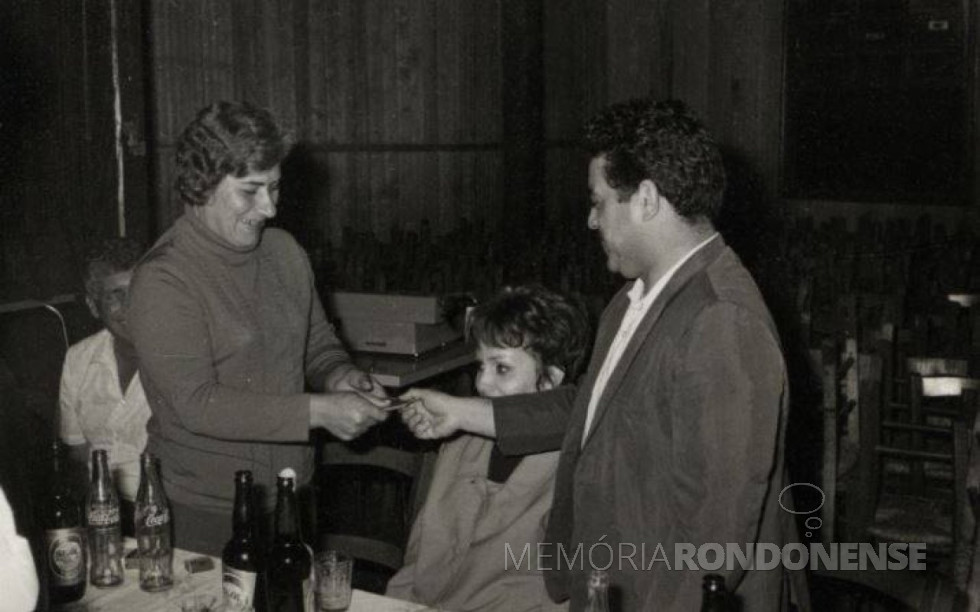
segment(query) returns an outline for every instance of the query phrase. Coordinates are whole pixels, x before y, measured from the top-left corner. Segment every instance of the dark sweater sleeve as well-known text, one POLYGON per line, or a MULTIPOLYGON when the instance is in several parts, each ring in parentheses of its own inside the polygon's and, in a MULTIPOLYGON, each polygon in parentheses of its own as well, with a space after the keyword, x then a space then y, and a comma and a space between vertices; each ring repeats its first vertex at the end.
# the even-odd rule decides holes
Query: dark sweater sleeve
POLYGON ((553 390, 494 398, 492 402, 498 446, 505 455, 522 455, 552 451, 561 449, 576 392, 576 386, 564 386, 553 390))
POLYGON ((351 364, 351 359, 342 342, 337 336, 334 328, 327 319, 322 303, 316 290, 313 272, 306 254, 298 244, 292 242, 295 246, 295 255, 297 262, 297 267, 305 273, 304 281, 309 301, 309 332, 307 338, 305 365, 305 375, 308 386, 317 391, 325 391, 325 378, 338 366, 351 364))
POLYGON ((139 268, 131 290, 127 322, 137 350, 142 375, 152 411, 172 411, 183 427, 196 434, 229 440, 256 440, 274 442, 307 441, 309 436, 309 396, 300 393, 287 395, 264 394, 219 383, 214 366, 206 314, 182 279, 164 266, 150 261, 139 268))

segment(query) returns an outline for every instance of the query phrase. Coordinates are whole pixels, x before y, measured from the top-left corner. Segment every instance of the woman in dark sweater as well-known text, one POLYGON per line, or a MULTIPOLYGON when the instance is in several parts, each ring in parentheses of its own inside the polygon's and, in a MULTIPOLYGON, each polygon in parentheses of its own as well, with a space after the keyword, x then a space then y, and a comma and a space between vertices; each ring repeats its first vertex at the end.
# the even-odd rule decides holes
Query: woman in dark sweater
POLYGON ((152 414, 149 424, 147 450, 160 458, 163 482, 173 508, 176 544, 183 548, 217 555, 230 536, 235 470, 251 470, 261 491, 264 512, 273 511, 276 474, 286 466, 296 470, 300 487, 310 482, 313 470, 309 431, 322 426, 342 440, 352 439, 385 418, 383 388, 354 366, 324 315, 306 253, 286 231, 263 227, 275 214, 279 195, 280 163, 288 148, 269 112, 246 105, 222 102, 203 109, 184 131, 176 144, 176 191, 186 210, 143 259, 133 279, 128 317, 152 414))

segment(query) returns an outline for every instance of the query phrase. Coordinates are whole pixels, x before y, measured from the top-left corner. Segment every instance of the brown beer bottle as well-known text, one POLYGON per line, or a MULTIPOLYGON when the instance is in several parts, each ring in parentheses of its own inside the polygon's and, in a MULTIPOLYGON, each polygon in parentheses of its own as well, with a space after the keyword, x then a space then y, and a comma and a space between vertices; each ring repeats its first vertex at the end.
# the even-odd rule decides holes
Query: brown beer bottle
POLYGON ((231 538, 224 547, 222 555, 222 588, 224 609, 230 611, 246 611, 254 609, 258 612, 264 612, 266 608, 264 598, 264 577, 261 550, 255 530, 252 497, 253 476, 251 471, 243 470, 235 473, 235 497, 232 520, 233 533, 231 538))
POLYGON ((60 442, 55 440, 52 446, 52 480, 43 508, 43 523, 45 531, 46 559, 50 600, 55 605, 77 601, 85 595, 87 581, 85 529, 80 501, 76 498, 66 476, 64 450, 60 442))
POLYGON ((277 479, 277 500, 274 519, 275 525, 275 534, 267 565, 267 580, 269 612, 308 612, 312 610, 313 594, 311 577, 312 563, 312 554, 302 539, 295 488, 295 472, 289 467, 280 472, 277 479))

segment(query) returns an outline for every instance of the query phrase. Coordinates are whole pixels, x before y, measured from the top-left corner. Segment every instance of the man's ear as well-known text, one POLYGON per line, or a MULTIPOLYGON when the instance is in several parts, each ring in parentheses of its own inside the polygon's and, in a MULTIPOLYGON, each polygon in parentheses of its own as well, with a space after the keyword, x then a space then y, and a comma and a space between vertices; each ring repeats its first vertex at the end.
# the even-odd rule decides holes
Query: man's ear
POLYGON ((636 195, 640 198, 642 220, 647 221, 653 218, 658 214, 663 203, 661 199, 662 197, 658 189, 653 181, 649 179, 644 179, 638 186, 636 195))
POLYGON ((86 294, 85 298, 85 302, 89 309, 93 317, 100 320, 100 315, 98 310, 97 305, 94 299, 90 294, 86 294))
POLYGON ((561 368, 553 365, 551 366, 546 366, 538 382, 538 390, 541 391, 549 390, 559 386, 563 381, 565 374, 564 370, 561 368))

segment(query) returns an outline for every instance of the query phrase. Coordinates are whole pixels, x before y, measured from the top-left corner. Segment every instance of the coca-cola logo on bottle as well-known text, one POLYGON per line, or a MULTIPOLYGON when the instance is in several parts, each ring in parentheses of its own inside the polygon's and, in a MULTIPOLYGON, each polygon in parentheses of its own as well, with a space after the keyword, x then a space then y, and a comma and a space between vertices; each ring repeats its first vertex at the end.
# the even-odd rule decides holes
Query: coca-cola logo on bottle
POLYGON ((88 511, 87 515, 88 523, 93 526, 110 526, 119 523, 119 506, 91 506, 88 511))
POLYGON ((170 523, 169 510, 166 506, 162 508, 155 504, 151 504, 144 509, 142 522, 147 527, 157 527, 166 525, 170 523))

